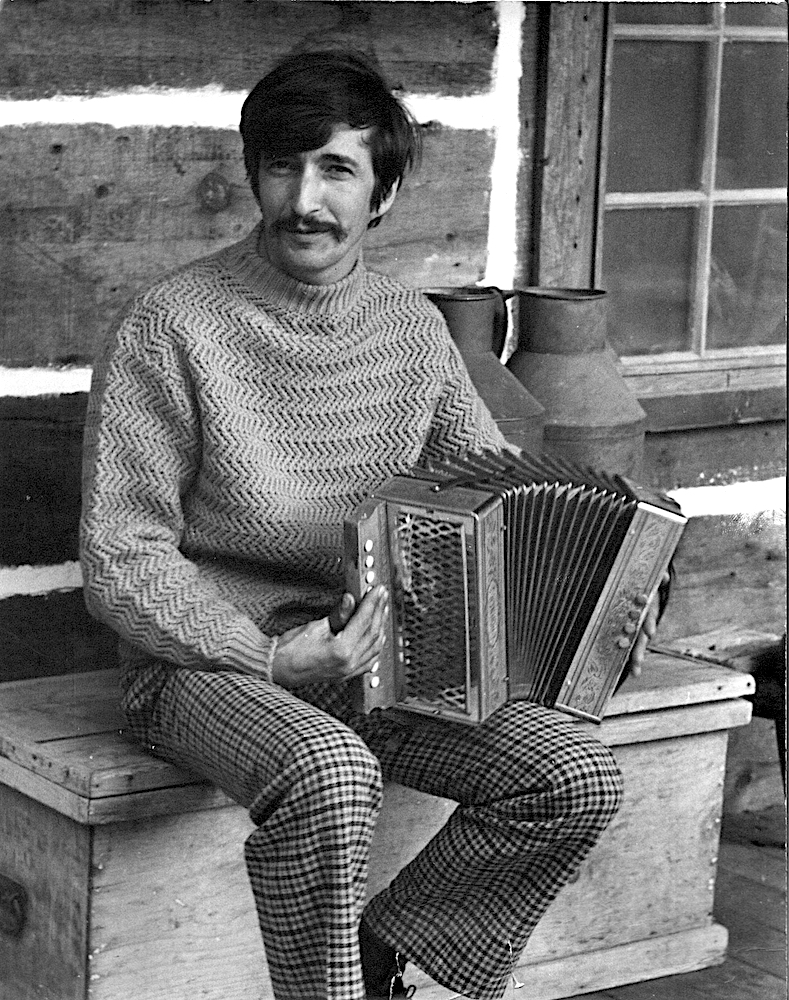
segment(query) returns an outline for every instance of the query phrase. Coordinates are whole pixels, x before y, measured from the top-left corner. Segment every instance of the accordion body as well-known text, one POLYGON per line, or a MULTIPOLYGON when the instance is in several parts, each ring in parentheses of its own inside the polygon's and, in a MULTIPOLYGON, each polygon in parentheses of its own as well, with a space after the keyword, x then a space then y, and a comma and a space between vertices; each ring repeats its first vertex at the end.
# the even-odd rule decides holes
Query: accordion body
POLYGON ((354 681, 359 710, 392 707, 466 723, 479 723, 509 699, 524 699, 599 723, 625 668, 652 595, 668 565, 686 522, 674 501, 622 479, 561 464, 552 459, 487 453, 446 460, 388 480, 360 505, 345 524, 346 587, 358 600, 377 582, 390 588, 389 634, 376 671, 354 681))

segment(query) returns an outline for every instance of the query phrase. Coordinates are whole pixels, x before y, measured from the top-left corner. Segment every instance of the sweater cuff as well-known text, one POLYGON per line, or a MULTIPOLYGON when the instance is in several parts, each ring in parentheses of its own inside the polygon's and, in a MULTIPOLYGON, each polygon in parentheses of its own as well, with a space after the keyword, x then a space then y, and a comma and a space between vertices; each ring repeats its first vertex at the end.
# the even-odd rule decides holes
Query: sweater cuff
POLYGON ((217 662, 219 666, 260 677, 268 681, 272 680, 272 664, 277 645, 277 638, 265 635, 250 621, 242 621, 237 624, 233 634, 227 637, 224 649, 217 662))

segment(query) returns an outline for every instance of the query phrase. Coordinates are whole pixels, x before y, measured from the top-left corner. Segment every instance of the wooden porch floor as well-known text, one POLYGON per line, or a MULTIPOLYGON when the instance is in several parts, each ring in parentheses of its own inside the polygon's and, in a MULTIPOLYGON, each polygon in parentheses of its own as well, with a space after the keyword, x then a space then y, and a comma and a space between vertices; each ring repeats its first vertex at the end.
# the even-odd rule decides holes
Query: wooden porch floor
POLYGON ((583 995, 572 1000, 727 1000, 787 1000, 785 860, 785 817, 782 809, 772 809, 763 813, 745 814, 724 822, 719 861, 714 911, 716 919, 729 930, 728 957, 722 965, 704 970, 583 995))

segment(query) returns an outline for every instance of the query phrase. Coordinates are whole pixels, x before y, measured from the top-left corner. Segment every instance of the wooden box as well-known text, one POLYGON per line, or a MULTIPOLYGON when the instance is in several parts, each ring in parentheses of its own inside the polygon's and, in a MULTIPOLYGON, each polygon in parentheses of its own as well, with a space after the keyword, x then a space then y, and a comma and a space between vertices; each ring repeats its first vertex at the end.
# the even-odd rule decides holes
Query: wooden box
MULTIPOLYGON (((214 788, 138 749, 120 733, 115 673, 104 671, 0 684, 0 874, 25 892, 0 921, 0 997, 16 1000, 269 1000, 272 996, 241 849, 251 824, 246 812, 214 788), (25 921, 18 933, 14 921, 23 909, 25 921)), ((543 919, 516 970, 530 1000, 547 1000, 711 965, 724 959, 727 935, 711 918, 728 728, 748 722, 753 679, 728 669, 651 653, 642 679, 625 684, 596 734, 614 748, 626 777, 626 801, 618 817, 543 919)), ((455 805, 390 784, 374 840, 370 892, 376 891, 433 835, 455 805)), ((415 971, 420 1000, 439 1000, 453 995, 415 971)))

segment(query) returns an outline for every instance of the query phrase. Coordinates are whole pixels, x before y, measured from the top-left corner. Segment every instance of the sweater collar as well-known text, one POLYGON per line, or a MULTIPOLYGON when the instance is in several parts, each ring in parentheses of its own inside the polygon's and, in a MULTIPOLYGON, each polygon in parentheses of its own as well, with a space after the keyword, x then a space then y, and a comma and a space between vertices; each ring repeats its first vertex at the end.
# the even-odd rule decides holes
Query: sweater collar
POLYGON ((253 291, 268 304, 289 311, 294 311, 316 315, 326 315, 349 312, 356 303, 364 287, 366 270, 360 257, 351 273, 338 282, 327 285, 315 285, 304 283, 290 277, 271 265, 266 256, 260 236, 261 222, 241 241, 228 249, 229 260, 253 291))

